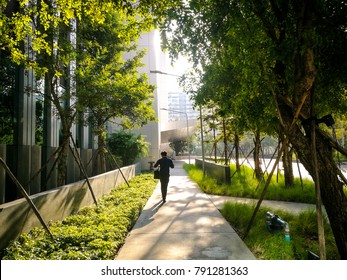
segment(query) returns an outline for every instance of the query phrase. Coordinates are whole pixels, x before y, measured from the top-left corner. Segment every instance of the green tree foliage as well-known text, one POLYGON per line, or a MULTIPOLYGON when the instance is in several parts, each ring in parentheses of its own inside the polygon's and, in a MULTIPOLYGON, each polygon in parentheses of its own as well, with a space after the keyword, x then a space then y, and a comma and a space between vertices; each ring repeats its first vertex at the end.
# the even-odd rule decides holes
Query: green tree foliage
MULTIPOLYGON (((190 1, 179 15, 175 15, 177 20, 191 16, 190 21, 177 23, 180 28, 164 26, 172 32, 173 36, 168 38, 168 46, 173 55, 177 55, 177 51, 190 52, 193 63, 201 66, 196 68, 203 73, 199 73, 200 85, 193 95, 197 104, 205 106, 212 102, 216 110, 216 114, 221 118, 227 119, 232 118, 232 122, 219 131, 225 131, 223 139, 232 134, 241 135, 246 131, 253 131, 255 136, 255 143, 259 143, 259 133, 275 134, 278 130, 278 124, 275 112, 275 105, 272 99, 271 92, 264 90, 265 84, 264 78, 261 73, 261 64, 257 65, 257 61, 262 62, 259 51, 251 52, 255 48, 265 44, 264 39, 251 29, 259 28, 251 21, 237 20, 243 17, 233 6, 232 2, 221 5, 215 1, 208 1, 202 5, 190 1), (178 47, 178 43, 184 35, 186 44, 178 47), (221 24, 224 20, 228 21, 225 26, 221 24), (245 42, 239 43, 240 38, 245 42), (241 48, 247 48, 246 52, 241 48)), ((254 157, 258 163, 260 147, 254 150, 254 157)), ((261 178, 261 167, 256 163, 256 170, 257 177, 261 178)), ((265 49, 260 53, 266 53, 265 49)))
MULTIPOLYGON (((58 162, 58 184, 61 185, 65 183, 66 162, 71 128, 75 120, 77 112, 74 101, 75 91, 72 87, 71 82, 76 56, 75 40, 73 35, 76 30, 76 20, 80 19, 82 15, 86 15, 96 24, 104 22, 103 12, 112 7, 110 2, 88 1, 77 1, 65 0, 57 1, 44 0, 40 1, 1 1, 0 17, 1 35, 3 39, 0 44, 0 49, 6 51, 11 61, 22 67, 34 70, 39 85, 38 88, 44 88, 44 101, 45 121, 51 121, 51 111, 56 111, 61 123, 61 135, 58 162)), ((45 146, 51 143, 45 143, 46 139, 45 134, 43 139, 45 146)))
POLYGON ((280 128, 298 155, 299 159, 321 187, 322 198, 329 217, 341 258, 347 258, 347 222, 346 199, 340 174, 333 159, 333 148, 346 155, 347 153, 332 137, 323 131, 323 126, 312 123, 312 118, 319 118, 328 113, 338 116, 346 112, 347 62, 344 49, 347 39, 347 4, 343 1, 270 1, 266 0, 246 1, 182 1, 180 8, 170 11, 168 21, 163 24, 163 30, 171 32, 171 37, 167 37, 167 46, 174 57, 181 53, 189 54, 195 65, 199 65, 205 75, 203 82, 207 92, 216 85, 217 89, 210 93, 212 99, 219 103, 235 117, 246 123, 247 127, 254 127, 266 132, 268 125, 280 128), (312 131, 316 133, 316 150, 312 150, 312 131), (319 179, 315 174, 315 167, 318 168, 319 179), (318 165, 313 161, 317 153, 318 165))
POLYGON ((178 155, 182 154, 186 149, 187 151, 187 141, 180 139, 172 138, 174 139, 169 139, 170 143, 169 142, 169 147, 172 148, 173 151, 175 151, 175 154, 178 155))
POLYGON ((78 104, 80 105, 81 112, 88 111, 87 122, 93 126, 98 139, 98 151, 99 167, 101 172, 105 172, 105 149, 106 123, 115 119, 119 121, 117 124, 125 128, 132 128, 136 126, 141 126, 155 119, 152 107, 154 86, 150 85, 145 74, 139 74, 137 69, 144 65, 140 62, 145 51, 136 51, 137 46, 135 42, 138 38, 140 31, 146 31, 147 25, 141 21, 137 21, 135 16, 130 16, 121 11, 110 10, 103 23, 95 26, 87 19, 83 19, 79 22, 77 35, 78 47, 76 74, 78 104), (122 58, 131 53, 135 53, 128 59, 122 58))
POLYGON ((14 123, 15 113, 14 102, 15 80, 15 66, 9 59, 5 57, 3 53, 0 51, 0 106, 0 144, 13 144, 14 123))
MULTIPOLYGON (((120 53, 125 50, 119 47, 127 45, 142 32, 152 27, 161 16, 156 16, 155 13, 162 13, 166 8, 176 5, 175 1, 167 0, 159 2, 153 0, 133 1, 106 0, 108 1, 86 0, 42 0, 38 1, 24 0, 0 0, 0 50, 6 53, 10 60, 21 67, 34 70, 35 76, 44 89, 44 106, 45 122, 51 121, 51 112, 56 111, 61 124, 61 134, 58 165, 58 184, 61 185, 65 183, 66 162, 71 128, 81 108, 77 108, 75 84, 71 83, 74 79, 74 69, 78 67, 81 56, 77 53, 80 49, 76 48, 75 33, 80 27, 85 31, 87 26, 83 27, 83 23, 87 23, 90 30, 85 32, 84 47, 90 50, 94 47, 96 53, 82 59, 83 66, 89 66, 86 70, 103 71, 98 72, 97 83, 104 74, 103 89, 108 96, 118 88, 118 103, 124 101, 124 95, 132 91, 132 97, 124 108, 126 113, 127 124, 133 123, 139 114, 143 114, 143 123, 152 118, 152 113, 148 108, 150 101, 140 105, 139 104, 149 92, 153 90, 146 81, 146 77, 142 76, 135 78, 136 74, 134 69, 138 66, 138 60, 141 56, 137 56, 127 65, 122 66, 123 62, 119 61, 115 70, 110 69, 111 58, 113 66, 120 57, 113 56, 117 51, 120 53), (108 39, 115 39, 116 31, 119 31, 112 50, 109 41, 107 46, 102 45, 108 39), (108 66, 100 67, 101 63, 108 60, 108 66), (95 59, 98 54, 98 61, 85 61, 95 59), (96 32, 100 32, 99 37, 94 37, 96 32), (127 71, 131 71, 128 76, 123 74, 127 71), (108 35, 101 40, 101 34, 108 35), (110 21, 115 18, 113 27, 110 21), (92 65, 99 63, 99 68, 92 65), (94 45, 99 42, 99 47, 94 45), (59 86, 63 85, 64 90, 59 86), (103 55, 103 60, 99 58, 103 55)), ((48 136, 43 133, 43 141, 45 146, 51 143, 45 143, 48 136)), ((121 107, 113 102, 109 106, 116 107, 121 107)), ((100 82, 96 91, 100 94, 100 82)), ((91 88, 87 90, 94 92, 91 88)), ((93 105, 95 110, 97 105, 93 105)))
MULTIPOLYGON (((75 20, 79 21, 83 19, 88 21, 95 26, 104 23, 110 11, 121 11, 132 17, 137 16, 137 20, 140 20, 148 26, 152 25, 162 19, 163 13, 171 7, 175 7, 178 3, 173 0, 164 0, 159 2, 154 0, 143 0, 139 1, 129 0, 124 1, 116 0, 108 0, 104 1, 92 0, 43 0, 39 1, 25 0, 0 0, 0 35, 2 39, 0 42, 0 49, 7 50, 12 61, 20 65, 25 65, 30 68, 35 67, 38 72, 46 72, 48 69, 37 64, 37 55, 46 54, 50 56, 54 54, 56 50, 52 49, 59 47, 59 43, 51 41, 52 36, 60 32, 62 27, 71 27, 71 21, 75 20), (28 49, 25 52, 22 45, 26 43, 29 37, 31 44, 27 45, 28 49), (32 56, 28 56, 29 52, 32 56)), ((135 28, 130 31, 139 33, 142 31, 135 28)), ((59 49, 68 55, 67 49, 59 49)), ((59 75, 59 69, 55 74, 59 75)), ((138 27, 136 24, 132 27, 138 27)), ((133 24, 132 20, 129 25, 133 24)))
POLYGON ((118 131, 113 133, 108 136, 107 140, 107 144, 111 153, 117 157, 121 159, 123 165, 128 165, 133 164, 136 159, 142 156, 146 156, 148 152, 148 147, 149 143, 145 141, 143 135, 137 135, 131 132, 123 130, 118 131))

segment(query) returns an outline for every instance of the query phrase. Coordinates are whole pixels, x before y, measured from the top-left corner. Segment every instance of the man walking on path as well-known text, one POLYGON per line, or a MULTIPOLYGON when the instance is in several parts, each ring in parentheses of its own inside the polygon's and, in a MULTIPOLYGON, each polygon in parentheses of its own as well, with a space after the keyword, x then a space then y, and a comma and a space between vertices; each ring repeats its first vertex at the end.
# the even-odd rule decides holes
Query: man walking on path
POLYGON ((237 260, 255 260, 255 257, 235 231, 221 214, 206 194, 202 192, 198 185, 187 176, 187 172, 183 168, 185 161, 174 161, 175 168, 170 171, 170 179, 168 191, 170 198, 170 203, 164 204, 160 201, 161 195, 159 183, 143 209, 139 218, 129 234, 124 244, 118 253, 116 259, 121 260, 237 260))
POLYGON ((169 181, 170 173, 170 168, 174 168, 174 165, 172 160, 168 158, 167 157, 167 152, 163 151, 161 154, 162 158, 157 161, 154 166, 156 169, 159 165, 160 171, 160 176, 161 190, 163 203, 167 202, 166 201, 167 189, 169 181))

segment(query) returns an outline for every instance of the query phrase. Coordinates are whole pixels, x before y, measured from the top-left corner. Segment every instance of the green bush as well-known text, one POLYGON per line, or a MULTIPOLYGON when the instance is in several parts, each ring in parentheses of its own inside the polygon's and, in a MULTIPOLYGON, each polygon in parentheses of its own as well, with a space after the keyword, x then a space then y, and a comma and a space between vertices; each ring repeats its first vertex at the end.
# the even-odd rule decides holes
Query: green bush
POLYGON ((122 165, 129 165, 134 163, 135 159, 142 156, 146 156, 148 152, 148 147, 149 143, 145 141, 143 135, 137 135, 129 131, 120 130, 111 134, 107 139, 107 144, 109 148, 111 153, 122 162, 122 165))
POLYGON ((50 223, 49 227, 54 237, 53 241, 43 228, 35 228, 28 233, 21 235, 6 248, 1 253, 2 259, 9 260, 101 260, 114 259, 117 252, 124 242, 127 235, 135 223, 142 209, 155 188, 156 182, 153 178, 151 173, 139 175, 129 181, 130 188, 127 184, 123 184, 114 189, 110 194, 105 196, 98 201, 98 206, 84 207, 79 213, 68 217, 62 221, 54 222, 50 223))

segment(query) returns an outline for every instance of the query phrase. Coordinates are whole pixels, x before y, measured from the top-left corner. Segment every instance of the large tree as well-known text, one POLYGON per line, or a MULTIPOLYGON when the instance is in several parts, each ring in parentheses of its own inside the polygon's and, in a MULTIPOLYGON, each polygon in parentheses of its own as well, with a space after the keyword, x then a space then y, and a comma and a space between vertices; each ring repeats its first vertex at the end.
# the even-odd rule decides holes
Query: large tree
MULTIPOLYGON (((232 128, 236 135, 240 135, 245 131, 250 131, 254 132, 254 168, 256 176, 259 180, 263 178, 263 172, 260 163, 261 139, 261 133, 273 134, 278 130, 276 118, 274 115, 275 109, 273 102, 268 102, 270 95, 264 91, 261 84, 254 85, 251 83, 242 84, 245 75, 250 75, 250 73, 244 74, 237 69, 233 64, 233 56, 229 52, 224 53, 222 48, 218 48, 214 52, 209 50, 209 64, 202 65, 204 73, 201 77, 201 84, 199 88, 193 96, 197 104, 206 106, 211 101, 216 106, 214 115, 218 115, 224 119, 221 123, 225 123, 225 120, 232 120, 228 126, 223 125, 219 131, 224 131, 230 133, 232 128)), ((238 136, 236 136, 236 145, 238 140, 238 136)), ((223 139, 227 139, 224 134, 223 139)))
MULTIPOLYGON (((86 2, 66 0, 56 1, 49 0, 33 1, 6 1, 1 1, 0 17, 1 37, 0 48, 6 50, 10 59, 20 67, 33 70, 43 96, 45 121, 47 125, 51 120, 52 115, 55 111, 61 123, 58 163, 58 185, 65 184, 66 163, 72 126, 77 114, 75 99, 75 91, 71 82, 73 75, 73 67, 76 63, 76 52, 74 36, 76 29, 76 20, 80 19, 82 15, 87 15, 93 21, 100 23, 104 21, 103 12, 109 8, 110 2, 100 3, 91 0, 86 2)), ((50 131, 44 127, 44 145, 50 146, 50 131)))
POLYGON ((346 110, 347 60, 343 47, 347 42, 347 6, 345 2, 337 1, 321 1, 317 0, 289 1, 257 0, 251 1, 183 1, 180 9, 170 10, 169 17, 177 21, 170 25, 170 20, 163 25, 163 30, 170 30, 173 34, 167 45, 174 55, 181 52, 190 54, 196 64, 208 65, 213 57, 216 48, 226 55, 234 68, 233 74, 237 73, 242 96, 248 96, 248 101, 260 93, 265 104, 273 104, 278 122, 286 138, 295 150, 299 158, 321 189, 322 200, 326 209, 339 251, 342 259, 347 259, 347 200, 343 190, 342 176, 333 158, 333 151, 336 150, 346 155, 347 153, 329 134, 324 131, 325 124, 318 124, 321 117, 329 113, 338 114, 346 110))
MULTIPOLYGON (((127 25, 129 34, 122 32, 118 35, 118 40, 131 40, 131 36, 137 35, 145 29, 141 27, 154 23, 158 18, 154 15, 169 6, 173 6, 175 1, 167 0, 158 3, 153 0, 129 1, 111 0, 102 1, 94 0, 13 0, 0 0, 0 49, 8 54, 9 59, 20 67, 34 70, 36 79, 44 82, 44 95, 46 124, 50 121, 52 112, 56 112, 61 124, 58 166, 58 185, 65 184, 66 162, 72 125, 76 120, 77 114, 75 85, 70 82, 74 80, 74 68, 79 61, 76 61, 77 51, 75 38, 76 26, 82 20, 88 22, 91 28, 104 28, 111 11, 117 11, 123 14, 122 24, 127 25), (62 92, 61 84, 66 87, 62 92)), ((143 88, 137 91, 148 92, 148 85, 146 89, 145 77, 138 77, 137 82, 141 84, 143 88)), ((49 132, 47 128, 45 140, 48 145, 49 132)), ((129 81, 128 88, 136 82, 135 80, 129 81)), ((101 53, 104 46, 100 46, 101 53)))
POLYGON ((112 121, 124 128, 131 128, 143 125, 155 119, 152 107, 154 86, 148 83, 146 74, 139 74, 138 69, 143 66, 141 60, 145 50, 137 50, 136 42, 142 32, 148 31, 151 25, 143 21, 139 17, 127 15, 124 11, 111 10, 106 13, 104 23, 95 25, 86 18, 82 18, 78 25, 77 39, 78 53, 77 57, 76 78, 78 104, 81 105, 81 115, 87 111, 86 118, 87 122, 91 124, 98 139, 98 166, 99 172, 105 172, 106 168, 105 161, 105 145, 107 129, 106 123, 112 121))

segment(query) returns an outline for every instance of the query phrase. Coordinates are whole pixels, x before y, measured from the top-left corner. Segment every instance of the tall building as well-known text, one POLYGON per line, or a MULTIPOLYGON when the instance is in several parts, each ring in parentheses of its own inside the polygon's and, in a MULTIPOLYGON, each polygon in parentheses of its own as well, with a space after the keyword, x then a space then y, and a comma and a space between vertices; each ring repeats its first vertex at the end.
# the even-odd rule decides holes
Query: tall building
POLYGON ((169 109, 168 113, 169 117, 168 122, 185 120, 185 118, 184 114, 180 114, 176 112, 185 112, 187 115, 189 120, 196 120, 198 117, 198 112, 193 109, 193 102, 187 94, 181 91, 177 92, 171 92, 171 90, 168 94, 168 109, 169 109))
MULTIPOLYGON (((144 66, 140 70, 140 72, 146 73, 149 78, 149 82, 155 86, 153 108, 156 114, 157 121, 149 123, 138 130, 133 130, 134 133, 141 134, 145 137, 145 141, 149 143, 149 151, 148 155, 140 160, 143 169, 148 169, 150 163, 156 161, 160 156, 161 149, 168 150, 168 143, 172 136, 183 138, 187 137, 187 115, 189 120, 189 126, 195 126, 197 117, 197 113, 193 109, 192 102, 179 86, 178 79, 185 69, 184 67, 172 67, 169 56, 161 50, 160 36, 159 31, 155 30, 142 35, 138 43, 138 49, 147 49, 147 53, 143 59, 144 66)), ((110 123, 108 130, 111 133, 118 129, 110 123)))

